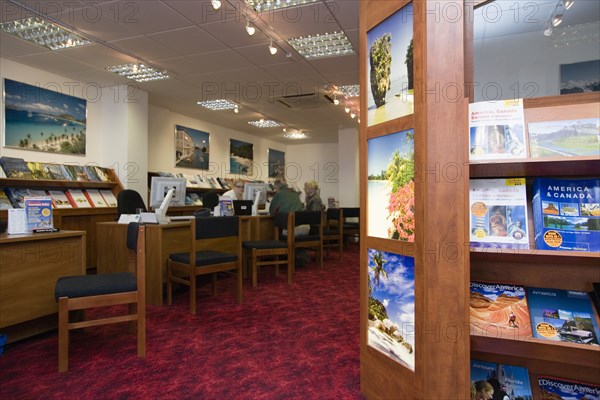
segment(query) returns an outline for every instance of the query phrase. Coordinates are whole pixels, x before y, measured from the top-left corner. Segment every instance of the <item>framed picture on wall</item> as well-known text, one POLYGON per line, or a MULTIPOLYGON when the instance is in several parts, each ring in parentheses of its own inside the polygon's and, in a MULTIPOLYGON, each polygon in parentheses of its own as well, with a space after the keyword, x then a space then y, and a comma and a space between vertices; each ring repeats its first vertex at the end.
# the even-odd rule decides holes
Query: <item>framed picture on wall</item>
POLYGON ((414 129, 407 130, 373 138, 368 140, 368 149, 367 218, 368 222, 367 229, 368 236, 414 242, 415 223, 414 176, 414 129))
POLYGON ((368 84, 367 97, 367 125, 370 126, 385 122, 414 113, 413 43, 413 6, 412 1, 367 32, 367 80, 368 84))
POLYGON ((415 370, 415 294, 414 257, 368 248, 368 271, 369 285, 367 342, 369 346, 379 351, 397 362, 413 371, 415 370))
MULTIPOLYGON (((86 100, 58 92, 4 78, 4 128, 3 146, 7 147, 28 150, 75 155, 86 155, 86 126, 87 104, 86 100)), ((50 87, 55 88, 56 84, 50 87)))
POLYGON ((249 175, 253 175, 253 144, 233 139, 230 139, 230 174, 249 175))
POLYGON ((285 170, 285 152, 280 151, 272 149, 268 149, 268 177, 270 178, 280 176, 284 176, 285 170))
POLYGON ((175 167, 191 168, 205 170, 209 170, 209 133, 175 124, 175 167))
POLYGON ((600 60, 594 60, 588 61, 560 65, 560 95, 565 94, 591 92, 600 91, 600 60))

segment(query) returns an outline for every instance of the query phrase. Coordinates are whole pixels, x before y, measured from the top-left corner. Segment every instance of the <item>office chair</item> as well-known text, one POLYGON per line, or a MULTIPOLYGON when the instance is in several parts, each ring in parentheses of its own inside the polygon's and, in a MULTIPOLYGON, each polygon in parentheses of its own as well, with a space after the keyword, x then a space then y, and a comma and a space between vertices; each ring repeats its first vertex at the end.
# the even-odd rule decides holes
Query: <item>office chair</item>
POLYGON ((242 256, 240 220, 239 216, 215 217, 196 218, 189 223, 190 235, 189 252, 176 253, 169 256, 167 267, 167 291, 168 305, 172 304, 172 294, 174 281, 190 287, 190 313, 196 315, 196 276, 206 274, 212 274, 213 295, 216 295, 217 272, 230 272, 236 275, 236 288, 237 302, 242 303, 242 256))
POLYGON ((353 237, 358 239, 360 235, 360 207, 342 207, 341 210, 340 218, 342 233, 344 240, 349 237, 353 237), (348 221, 347 218, 351 218, 355 221, 348 221))
POLYGON ((142 209, 145 213, 147 210, 143 200, 141 196, 136 190, 126 189, 119 192, 117 196, 117 206, 118 218, 122 214, 137 214, 137 209, 142 209))
POLYGON ((123 322, 137 323, 137 344, 139 357, 144 357, 146 352, 145 305, 145 226, 135 223, 129 223, 127 233, 127 246, 129 250, 129 262, 130 272, 125 272, 97 275, 86 275, 61 277, 57 281, 55 287, 55 299, 58 303, 58 354, 59 372, 66 372, 68 368, 69 336, 70 330, 123 322), (85 310, 91 308, 111 306, 119 304, 129 304, 128 314, 113 317, 85 320, 85 310), (77 322, 69 322, 69 312, 74 310, 84 310, 84 320, 77 322))
POLYGON ((207 192, 203 194, 202 198, 202 202, 204 207, 207 208, 212 211, 215 207, 219 205, 219 197, 218 193, 214 192, 207 192))
POLYGON ((294 211, 292 217, 292 229, 288 230, 289 233, 292 237, 292 249, 294 252, 298 249, 307 249, 315 252, 321 269, 323 266, 323 220, 322 211, 304 211, 294 211), (295 235, 295 229, 301 225, 310 225, 310 231, 308 235, 295 235))

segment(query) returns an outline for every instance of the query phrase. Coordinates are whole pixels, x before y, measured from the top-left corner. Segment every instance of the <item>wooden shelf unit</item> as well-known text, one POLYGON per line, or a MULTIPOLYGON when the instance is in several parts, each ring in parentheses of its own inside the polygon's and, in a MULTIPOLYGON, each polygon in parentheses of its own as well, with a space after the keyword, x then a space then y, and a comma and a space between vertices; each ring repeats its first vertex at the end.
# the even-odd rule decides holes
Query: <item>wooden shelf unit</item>
MULTIPOLYGON (((470 248, 471 280, 509 283, 532 287, 541 287, 590 292, 592 288, 592 282, 600 282, 600 252, 572 252, 535 249, 530 183, 537 177, 578 178, 600 177, 600 159, 596 157, 550 157, 516 160, 503 160, 479 161, 470 163, 470 178, 495 178, 526 177, 528 182, 527 194, 529 223, 530 250, 470 248)), ((471 359, 523 366, 529 369, 534 399, 538 391, 537 376, 544 375, 600 384, 600 346, 554 342, 536 339, 514 340, 477 336, 471 336, 471 359)), ((558 120, 599 117, 600 103, 600 93, 588 93, 579 95, 554 96, 524 101, 525 123, 558 120)), ((595 320, 600 321, 597 314, 595 320)))
MULTIPOLYGON (((96 258, 96 223, 114 221, 117 219, 117 207, 95 207, 93 208, 67 208, 53 209, 53 220, 54 226, 62 230, 77 230, 86 232, 86 261, 88 267, 94 267, 96 258)), ((86 189, 95 189, 110 190, 116 197, 123 187, 114 171, 109 169, 111 177, 111 182, 92 182, 57 180, 22 179, 0 178, 0 188, 13 187, 47 190, 86 189)), ((7 210, 0 210, 0 220, 6 221, 8 218, 8 214, 7 210)))

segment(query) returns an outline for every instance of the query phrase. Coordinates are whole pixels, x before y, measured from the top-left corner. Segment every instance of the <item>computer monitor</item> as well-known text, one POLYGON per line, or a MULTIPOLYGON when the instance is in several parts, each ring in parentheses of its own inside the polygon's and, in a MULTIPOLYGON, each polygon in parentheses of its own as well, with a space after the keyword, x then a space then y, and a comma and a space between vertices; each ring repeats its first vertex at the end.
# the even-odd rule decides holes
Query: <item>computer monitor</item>
POLYGON ((174 192, 172 198, 167 206, 185 206, 186 184, 186 178, 166 177, 156 177, 156 176, 151 179, 150 203, 150 207, 155 209, 161 206, 169 189, 173 188, 174 192))
POLYGON ((261 182, 246 182, 244 188, 244 200, 250 200, 255 202, 256 198, 256 193, 260 190, 260 194, 258 198, 258 205, 266 205, 267 197, 267 187, 268 187, 267 183, 261 182))

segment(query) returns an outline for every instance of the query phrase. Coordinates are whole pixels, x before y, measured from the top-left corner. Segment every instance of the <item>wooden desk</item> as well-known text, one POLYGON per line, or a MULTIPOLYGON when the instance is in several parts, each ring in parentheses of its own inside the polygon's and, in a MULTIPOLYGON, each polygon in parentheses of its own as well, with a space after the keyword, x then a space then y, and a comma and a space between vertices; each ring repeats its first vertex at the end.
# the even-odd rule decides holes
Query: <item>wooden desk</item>
MULTIPOLYGON (((178 252, 189 251, 188 221, 179 221, 160 225, 152 224, 146 225, 146 300, 148 304, 162 305, 168 258, 170 254, 178 252)), ((97 270, 98 274, 105 273, 127 271, 126 224, 119 224, 115 222, 100 222, 96 227, 97 270)), ((273 217, 268 216, 241 216, 243 240, 252 240, 273 238, 273 217)))
POLYGON ((59 231, 61 232, 14 235, 0 234, 0 328, 8 334, 8 341, 10 342, 34 335, 56 327, 57 304, 54 298, 55 281, 60 277, 70 275, 84 275, 86 266, 86 231, 59 231))

